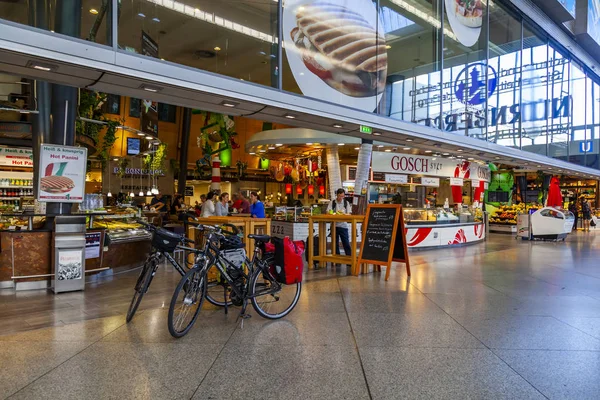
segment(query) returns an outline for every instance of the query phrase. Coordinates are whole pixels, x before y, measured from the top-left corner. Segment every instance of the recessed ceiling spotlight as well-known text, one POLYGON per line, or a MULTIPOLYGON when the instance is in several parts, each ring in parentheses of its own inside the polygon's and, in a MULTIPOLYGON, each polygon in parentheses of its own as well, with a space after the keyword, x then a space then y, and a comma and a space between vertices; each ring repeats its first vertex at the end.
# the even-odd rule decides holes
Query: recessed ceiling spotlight
POLYGON ((390 45, 386 45, 386 49, 391 49, 392 46, 390 45))
POLYGON ((378 148, 382 148, 385 146, 383 145, 377 145, 378 148))
POLYGON ((493 158, 495 158, 497 160, 501 158, 497 156, 493 158))
POLYGON ((149 140, 153 140, 155 138, 152 136, 146 136, 145 139, 149 140))
POLYGON ((412 148, 408 147, 404 147, 403 150, 409 150, 412 148))
POLYGON ((113 161, 119 161, 119 159, 118 158, 114 158, 113 161))
POLYGON ((260 153, 264 153, 267 151, 264 149, 260 149, 259 151, 260 153))
POLYGON ((339 128, 338 129, 343 127, 343 125, 339 124, 333 124, 334 129, 335 128, 339 128))
POLYGON ((314 144, 311 142, 307 142, 309 143, 305 143, 310 146, 314 144))
POLYGON ((458 152, 462 152, 464 150, 460 149, 457 149, 458 152))
POLYGON ((474 160, 474 158, 473 157, 469 157, 468 160, 474 160))
POLYGON ((89 11, 91 14, 96 15, 99 13, 97 9, 93 8, 92 7, 89 11))
POLYGON ((343 146, 346 144, 342 143, 338 143, 338 146, 343 146))
POLYGON ((360 147, 355 147, 354 150, 360 150, 360 147))
POLYGON ((296 119, 296 116, 292 114, 285 114, 284 117, 288 119, 296 119))
POLYGON ((432 161, 436 161, 437 159, 438 158, 434 157, 433 156, 432 161))
POLYGON ((376 136, 381 136, 382 135, 381 132, 373 132, 373 135, 376 136))
POLYGON ((140 12, 136 15, 142 18, 145 18, 146 16, 144 13, 140 12))
POLYGON ((269 146, 268 148, 269 150, 273 150, 277 148, 274 146, 269 146))
POLYGON ((412 142, 413 140, 414 139, 407 138, 406 141, 408 142, 412 142))
POLYGON ((239 103, 231 101, 225 100, 220 103, 220 104, 226 107, 230 107, 231 108, 235 107, 240 104, 239 103))
POLYGON ((538 168, 542 167, 540 166, 542 165, 537 165, 538 168))
POLYGON ((283 144, 276 144, 277 147, 279 147, 283 146, 283 144))
POLYGON ((253 152, 249 152, 250 155, 254 155, 257 153, 253 152))
POLYGON ((441 155, 445 156, 449 156, 451 154, 449 153, 444 153, 441 155))
POLYGON ((139 87, 142 89, 146 91, 154 93, 158 92, 163 89, 162 88, 157 86, 154 86, 143 84, 139 87))
POLYGON ((386 149, 383 151, 387 152, 391 152, 391 149, 386 149))
POLYGON ((145 136, 145 133, 140 131, 141 132, 137 132, 137 135, 140 136, 145 136))
POLYGON ((432 150, 426 150, 423 152, 428 153, 432 153, 432 150))
POLYGON ((155 17, 151 20, 158 23, 160 22, 160 19, 156 17, 155 17))
POLYGON ((58 67, 54 65, 35 61, 30 61, 27 63, 27 67, 46 72, 53 71, 57 69, 58 67))

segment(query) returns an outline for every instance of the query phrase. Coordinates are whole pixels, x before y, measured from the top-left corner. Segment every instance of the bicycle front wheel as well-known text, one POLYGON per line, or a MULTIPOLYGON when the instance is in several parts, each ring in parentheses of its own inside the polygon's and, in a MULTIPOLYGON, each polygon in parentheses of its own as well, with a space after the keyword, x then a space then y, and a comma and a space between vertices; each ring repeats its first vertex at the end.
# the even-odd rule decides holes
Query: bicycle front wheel
POLYGON ((208 302, 218 307, 231 306, 232 302, 230 297, 231 293, 231 288, 227 280, 222 275, 217 266, 213 264, 208 270, 205 278, 207 283, 206 298, 208 302))
POLYGON ((250 292, 252 304, 257 313, 263 317, 269 319, 278 319, 283 317, 290 313, 296 305, 299 299, 301 292, 301 282, 290 285, 281 284, 275 281, 268 272, 266 272, 261 269, 252 275, 250 292))
POLYGON ((206 289, 206 281, 204 278, 204 274, 200 268, 191 268, 182 278, 174 292, 169 308, 168 319, 168 328, 170 333, 173 337, 178 338, 185 336, 195 323, 201 310, 205 295, 206 289))
POLYGON ((139 306, 144 295, 147 291, 150 285, 151 280, 153 275, 156 268, 156 264, 154 260, 147 260, 142 268, 134 289, 134 295, 130 304, 126 317, 126 322, 129 323, 132 319, 136 312, 139 306))

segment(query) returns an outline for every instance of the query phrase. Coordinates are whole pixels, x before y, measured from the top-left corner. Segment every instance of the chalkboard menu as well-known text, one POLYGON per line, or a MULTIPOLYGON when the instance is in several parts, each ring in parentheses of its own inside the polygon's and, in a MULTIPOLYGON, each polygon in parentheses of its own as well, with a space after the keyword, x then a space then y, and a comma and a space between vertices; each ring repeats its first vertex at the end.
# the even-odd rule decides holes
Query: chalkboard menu
POLYGON ((193 197, 194 195, 194 187, 192 186, 185 186, 184 195, 184 196, 189 197, 193 197))
POLYGON ((366 217, 363 227, 363 236, 358 263, 362 263, 387 266, 386 277, 386 281, 388 279, 391 265, 393 261, 406 262, 408 275, 410 275, 406 242, 404 232, 404 225, 401 205, 392 205, 370 204, 367 208, 366 217))

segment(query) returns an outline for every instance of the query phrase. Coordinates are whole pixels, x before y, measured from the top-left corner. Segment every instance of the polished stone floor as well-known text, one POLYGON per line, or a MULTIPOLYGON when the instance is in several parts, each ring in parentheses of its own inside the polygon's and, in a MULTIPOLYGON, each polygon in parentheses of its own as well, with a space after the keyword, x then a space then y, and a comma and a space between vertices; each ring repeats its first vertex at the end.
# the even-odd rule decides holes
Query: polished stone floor
POLYGON ((126 273, 88 285, 85 292, 54 295, 39 291, 25 292, 0 291, 0 398, 23 399, 431 399, 600 399, 600 234, 579 232, 563 243, 533 243, 517 241, 509 236, 494 235, 484 244, 469 247, 412 253, 412 276, 409 280, 402 266, 394 267, 388 283, 378 273, 357 277, 345 276, 345 270, 309 272, 298 307, 284 320, 267 321, 256 315, 240 324, 233 313, 228 315, 207 306, 192 332, 180 341, 171 338, 166 327, 166 307, 178 276, 169 270, 161 270, 142 305, 142 310, 129 325, 124 319, 136 273, 126 273))

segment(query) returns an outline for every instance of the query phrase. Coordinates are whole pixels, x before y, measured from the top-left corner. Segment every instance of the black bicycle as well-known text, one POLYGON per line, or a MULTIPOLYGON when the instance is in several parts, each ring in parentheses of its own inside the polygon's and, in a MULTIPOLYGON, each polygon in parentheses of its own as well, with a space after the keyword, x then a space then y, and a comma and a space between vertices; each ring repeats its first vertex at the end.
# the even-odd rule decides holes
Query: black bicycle
POLYGON ((228 307, 230 305, 241 306, 240 317, 248 318, 246 311, 249 300, 259 316, 270 319, 279 319, 289 314, 298 302, 301 292, 301 282, 289 285, 279 283, 272 273, 270 267, 273 255, 265 252, 265 245, 271 238, 267 235, 248 235, 248 239, 254 239, 255 245, 252 260, 247 259, 240 236, 226 232, 220 227, 200 225, 196 228, 209 233, 203 250, 197 254, 195 265, 183 277, 175 290, 170 304, 168 316, 168 327, 172 336, 179 338, 187 334, 197 320, 205 298, 212 304, 228 307))
POLYGON ((146 259, 134 288, 134 294, 127 313, 126 322, 130 322, 138 308, 144 295, 146 294, 157 271, 163 256, 167 259, 176 270, 183 276, 187 273, 188 269, 178 263, 172 256, 172 252, 178 249, 186 251, 196 252, 196 249, 183 246, 186 243, 194 244, 195 242, 182 236, 162 228, 159 228, 141 221, 136 221, 146 229, 152 233, 152 250, 146 259))

